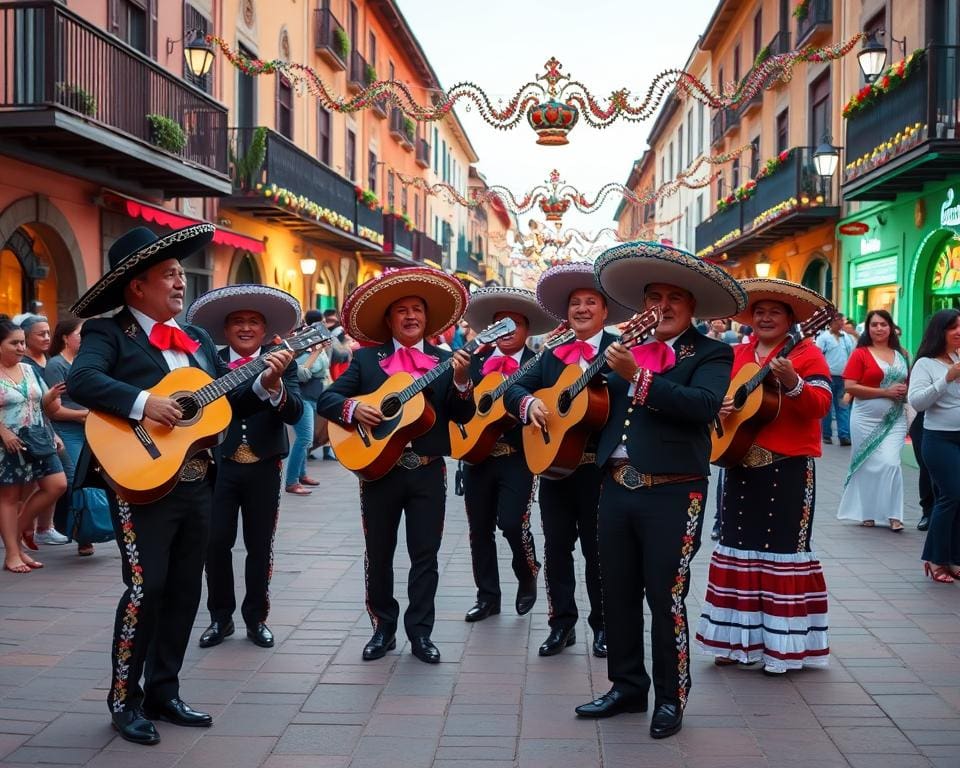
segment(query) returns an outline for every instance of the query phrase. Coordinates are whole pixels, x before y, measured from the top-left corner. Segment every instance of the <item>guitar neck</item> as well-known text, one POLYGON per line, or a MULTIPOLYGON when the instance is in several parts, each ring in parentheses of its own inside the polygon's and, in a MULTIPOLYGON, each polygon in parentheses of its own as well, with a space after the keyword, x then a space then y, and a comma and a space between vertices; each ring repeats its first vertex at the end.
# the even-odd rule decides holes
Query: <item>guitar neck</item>
MULTIPOLYGON (((772 359, 762 366, 741 388, 747 394, 753 391, 762 384, 763 381, 769 373, 771 368, 772 359)), ((781 359, 787 357, 800 341, 796 335, 790 335, 787 340, 784 346, 773 359, 781 359)))
POLYGON ((201 388, 194 393, 194 398, 201 407, 210 403, 222 397, 264 371, 267 367, 264 359, 266 352, 256 359, 234 369, 201 388))
MULTIPOLYGON (((421 392, 427 387, 451 368, 454 360, 451 358, 439 364, 419 377, 411 384, 396 394, 401 403, 405 403, 421 392)), ((472 355, 480 345, 480 342, 475 338, 460 348, 472 355)))
POLYGON ((569 387, 569 391, 571 398, 575 398, 606 365, 606 359, 601 350, 598 349, 597 355, 591 363, 583 372, 579 378, 569 387))
POLYGON ((499 384, 490 394, 493 400, 495 401, 502 397, 508 389, 535 365, 541 358, 548 349, 542 348, 538 352, 512 374, 499 384))

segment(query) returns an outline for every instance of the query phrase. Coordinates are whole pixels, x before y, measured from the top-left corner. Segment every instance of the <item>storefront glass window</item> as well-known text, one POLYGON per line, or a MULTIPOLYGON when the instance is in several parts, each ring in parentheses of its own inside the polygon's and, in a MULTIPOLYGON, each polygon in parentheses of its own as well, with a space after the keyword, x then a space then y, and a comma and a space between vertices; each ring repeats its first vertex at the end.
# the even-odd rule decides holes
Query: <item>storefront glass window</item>
POLYGON ((931 313, 947 308, 960 308, 960 235, 954 235, 941 248, 935 259, 929 286, 931 299, 930 308, 931 313))

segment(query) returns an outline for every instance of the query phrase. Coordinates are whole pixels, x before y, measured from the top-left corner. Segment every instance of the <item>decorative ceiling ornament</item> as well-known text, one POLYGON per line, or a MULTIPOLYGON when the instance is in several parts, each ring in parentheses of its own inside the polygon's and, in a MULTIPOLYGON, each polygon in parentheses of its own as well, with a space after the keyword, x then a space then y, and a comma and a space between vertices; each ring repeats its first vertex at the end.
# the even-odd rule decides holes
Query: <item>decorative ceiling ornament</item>
POLYGON ((553 56, 544 65, 545 73, 522 85, 505 105, 497 109, 482 88, 470 82, 459 83, 447 91, 430 91, 434 98, 427 104, 418 103, 407 84, 394 80, 375 80, 349 99, 339 96, 326 85, 317 71, 306 65, 276 60, 251 59, 231 47, 223 38, 207 34, 206 41, 218 46, 226 58, 245 74, 251 76, 279 72, 315 96, 325 109, 341 113, 353 113, 389 99, 408 118, 418 121, 436 121, 445 118, 458 100, 466 100, 468 110, 475 105, 482 119, 496 129, 512 129, 526 116, 528 124, 538 135, 538 144, 554 146, 568 144, 568 134, 581 118, 592 127, 603 128, 620 119, 632 122, 646 121, 656 113, 666 95, 674 89, 714 109, 735 108, 747 102, 762 90, 790 80, 795 66, 802 62, 823 62, 839 59, 851 51, 864 34, 857 33, 843 43, 818 48, 808 47, 759 59, 739 83, 722 84, 719 92, 683 69, 667 69, 657 75, 642 98, 625 88, 613 91, 607 100, 598 100, 584 84, 561 72, 562 64, 553 56))

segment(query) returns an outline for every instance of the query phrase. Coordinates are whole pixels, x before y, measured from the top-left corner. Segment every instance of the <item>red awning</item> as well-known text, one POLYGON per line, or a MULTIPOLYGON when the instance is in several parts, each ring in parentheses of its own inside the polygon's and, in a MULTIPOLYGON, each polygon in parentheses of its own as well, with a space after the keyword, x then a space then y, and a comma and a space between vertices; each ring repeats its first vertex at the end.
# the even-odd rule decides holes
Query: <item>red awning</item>
MULTIPOLYGON (((173 229, 177 229, 205 222, 172 211, 112 192, 104 192, 104 198, 114 207, 122 211, 132 218, 139 218, 149 222, 173 229)), ((217 226, 213 238, 214 243, 250 251, 255 254, 261 254, 264 250, 264 245, 261 240, 227 230, 217 226)))

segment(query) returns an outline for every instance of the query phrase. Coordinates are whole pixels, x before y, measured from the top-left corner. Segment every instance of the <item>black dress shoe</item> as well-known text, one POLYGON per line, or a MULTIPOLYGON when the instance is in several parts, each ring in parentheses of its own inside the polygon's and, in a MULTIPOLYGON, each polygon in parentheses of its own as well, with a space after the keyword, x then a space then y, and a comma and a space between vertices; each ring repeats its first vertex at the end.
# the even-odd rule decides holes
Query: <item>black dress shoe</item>
POLYGON ((362 657, 364 661, 376 660, 382 658, 387 652, 396 649, 396 641, 395 634, 391 633, 388 637, 383 631, 376 631, 363 649, 362 657))
POLYGON ((273 647, 274 643, 274 637, 271 631, 264 622, 259 622, 253 627, 248 626, 246 632, 247 636, 255 645, 266 648, 273 647))
POLYGON ((576 707, 575 711, 578 716, 592 718, 607 718, 625 712, 647 712, 647 703, 646 699, 626 697, 621 691, 614 688, 607 693, 589 703, 576 707))
POLYGON ((651 737, 655 739, 662 739, 673 735, 680 731, 682 726, 682 714, 676 704, 663 704, 657 707, 651 720, 650 731, 651 737))
POLYGON ((536 602, 537 598, 537 576, 535 575, 526 579, 519 583, 515 602, 515 606, 517 614, 522 616, 528 613, 532 609, 536 602))
POLYGON ((917 525, 917 530, 923 531, 927 531, 929 527, 930 521, 930 514, 923 514, 920 519, 917 525))
POLYGON ((605 631, 603 629, 594 631, 594 638, 592 646, 592 651, 594 656, 600 658, 607 658, 607 647, 605 631))
POLYGON ((475 622, 483 620, 490 616, 499 614, 501 609, 499 602, 490 602, 478 600, 474 606, 465 614, 465 622, 475 622))
POLYGON ((429 637, 418 637, 411 639, 411 648, 413 655, 422 661, 429 664, 436 664, 440 662, 441 658, 440 652, 432 642, 429 637))
POLYGON ((560 653, 563 649, 572 645, 576 642, 575 627, 569 627, 567 628, 558 628, 552 629, 548 637, 540 647, 538 653, 541 656, 552 656, 560 653))
POLYGON ((231 619, 224 623, 213 621, 201 635, 199 641, 199 645, 202 649, 218 645, 227 637, 235 633, 235 625, 231 619))
POLYGON ((194 710, 181 699, 176 697, 165 702, 154 704, 144 704, 144 713, 150 719, 166 721, 179 726, 196 727, 210 727, 213 721, 211 715, 194 710))
POLYGON ((131 709, 111 714, 113 728, 118 731, 122 738, 133 743, 145 745, 153 745, 159 743, 160 739, 159 733, 153 723, 145 717, 143 712, 139 709, 131 709))

